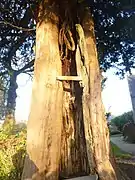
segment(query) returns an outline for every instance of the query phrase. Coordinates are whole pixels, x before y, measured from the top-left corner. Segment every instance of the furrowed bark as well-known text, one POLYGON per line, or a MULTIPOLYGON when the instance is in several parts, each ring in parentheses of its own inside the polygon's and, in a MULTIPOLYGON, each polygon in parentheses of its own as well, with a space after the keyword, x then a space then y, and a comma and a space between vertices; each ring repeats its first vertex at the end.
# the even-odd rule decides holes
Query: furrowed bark
POLYGON ((38 180, 43 179, 47 180, 51 179, 54 180, 93 174, 98 174, 100 180, 116 180, 116 176, 110 160, 109 134, 106 121, 103 112, 103 107, 101 97, 101 83, 94 32, 94 26, 92 18, 88 8, 81 6, 82 10, 78 14, 78 10, 75 5, 74 1, 65 0, 61 2, 59 1, 60 16, 59 30, 58 27, 58 18, 56 12, 56 1, 47 0, 41 5, 39 16, 39 22, 37 25, 37 33, 36 56, 31 111, 28 124, 27 147, 27 152, 28 154, 25 160, 25 164, 22 179, 23 180, 33 179, 38 180), (67 81, 60 81, 55 78, 62 76, 81 76, 83 82, 67 81), (79 31, 80 36, 76 36, 79 31), (58 40, 58 36, 63 36, 58 40))
MULTIPOLYGON (((88 163, 86 148, 86 144, 84 132, 83 114, 82 111, 82 100, 81 98, 82 94, 82 90, 80 87, 79 83, 74 81, 64 81, 63 84, 63 122, 62 131, 61 152, 60 174, 61 179, 62 178, 76 177, 89 174, 90 171, 88 163)), ((76 36, 74 28, 75 27, 71 24, 75 22, 74 21, 76 13, 72 13, 76 11, 74 1, 65 0, 61 2, 60 3, 60 7, 61 13, 60 15, 62 18, 65 29, 70 31, 70 36, 71 34, 75 43, 76 41, 76 36)), ((68 50, 63 59, 62 60, 63 76, 77 76, 75 56, 75 51, 68 50)), ((69 39, 72 37, 68 37, 69 39)))
POLYGON ((59 175, 59 168, 60 150, 61 138, 62 116, 62 86, 61 82, 57 81, 55 77, 62 75, 61 69, 61 63, 59 54, 58 37, 58 24, 59 22, 56 11, 57 9, 57 4, 53 1, 43 1, 40 8, 39 17, 39 21, 37 25, 36 38, 36 59, 35 64, 33 88, 32 95, 32 100, 30 114, 28 123, 27 142, 27 155, 25 160, 24 169, 22 177, 22 180, 31 179, 38 180, 42 179, 49 180, 57 180, 59 175))
POLYGON ((86 61, 85 65, 88 71, 88 77, 86 72, 86 75, 83 92, 83 104, 84 108, 83 109, 84 112, 85 134, 87 145, 87 149, 88 151, 89 147, 91 147, 89 152, 87 151, 88 153, 88 159, 93 153, 93 158, 95 162, 95 169, 99 176, 100 180, 115 180, 117 179, 115 173, 115 172, 111 164, 110 159, 109 132, 107 127, 107 123, 105 118, 103 115, 103 108, 101 96, 101 84, 100 73, 97 55, 96 45, 94 31, 94 25, 92 17, 89 10, 87 8, 85 11, 85 15, 82 22, 83 27, 85 35, 86 45, 87 50, 86 61))

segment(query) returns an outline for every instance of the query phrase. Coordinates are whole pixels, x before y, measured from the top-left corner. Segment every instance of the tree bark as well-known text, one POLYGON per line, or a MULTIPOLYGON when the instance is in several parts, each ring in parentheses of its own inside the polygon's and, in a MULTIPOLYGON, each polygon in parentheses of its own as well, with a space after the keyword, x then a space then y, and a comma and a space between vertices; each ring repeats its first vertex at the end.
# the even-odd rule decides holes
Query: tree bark
POLYGON ((50 1, 44 0, 40 7, 39 15, 39 19, 36 30, 36 59, 34 67, 34 78, 32 96, 32 100, 30 114, 28 123, 27 142, 27 154, 23 171, 22 180, 30 179, 43 180, 41 179, 50 180, 57 180, 59 175, 58 171, 59 171, 60 148, 61 140, 62 114, 62 83, 56 80, 56 77, 62 75, 62 70, 60 58, 59 54, 58 37, 58 29, 59 21, 57 15, 57 5, 54 1, 50 1))
POLYGON ((71 61, 70 70, 69 75, 76 75, 81 76, 83 80, 82 83, 78 83, 74 82, 74 85, 72 89, 70 83, 65 84, 66 87, 64 92, 63 103, 63 124, 62 133, 61 156, 61 169, 60 174, 62 178, 67 177, 71 177, 84 175, 93 174, 97 173, 101 180, 115 180, 116 176, 112 166, 109 159, 109 134, 107 125, 103 110, 103 107, 101 97, 101 83, 100 72, 98 62, 94 32, 94 27, 93 20, 89 11, 84 5, 83 8, 81 6, 80 14, 78 13, 79 17, 84 17, 81 20, 82 26, 85 33, 83 39, 80 40, 85 42, 85 46, 83 50, 85 52, 80 52, 79 44, 77 44, 76 53, 75 58, 72 54, 71 61), (85 62, 82 62, 82 53, 84 53, 85 62), (69 93, 66 89, 70 89, 69 93))
POLYGON ((47 0, 40 6, 39 21, 37 25, 36 54, 32 100, 31 109, 28 123, 27 146, 27 156, 26 156, 22 180, 34 179, 37 180, 43 179, 47 180, 51 179, 54 180, 92 174, 98 174, 100 180, 116 180, 116 176, 110 161, 109 142, 109 134, 106 121, 103 112, 103 107, 101 97, 101 84, 94 32, 94 24, 88 9, 84 5, 80 11, 80 13, 75 6, 74 1, 64 0, 60 3, 60 11, 59 15, 60 19, 59 28, 58 30, 58 22, 59 22, 56 11, 57 4, 52 1, 47 0), (62 82, 56 81, 56 77, 61 75, 75 76, 80 75, 82 78, 82 82, 71 82, 67 81, 62 82), (76 36, 78 32, 81 32, 80 39, 76 36), (79 27, 83 28, 81 30, 76 28, 79 27), (70 39, 67 39, 67 32, 70 39), (62 35, 58 41, 58 36, 62 35), (77 19, 79 15, 80 20, 77 19), (75 23, 77 25, 75 30, 75 23))
MULTIPOLYGON (((60 172, 60 176, 63 180, 65 178, 76 177, 89 174, 90 173, 90 169, 88 163, 86 147, 86 142, 84 132, 83 114, 82 111, 82 100, 81 98, 82 94, 82 90, 80 87, 79 83, 74 81, 64 81, 63 84, 63 119, 62 130, 61 151, 60 172)), ((74 29, 74 26, 72 26, 72 23, 75 23, 76 15, 76 7, 74 1, 64 0, 60 3, 60 17, 62 17, 62 24, 61 28, 63 28, 63 24, 66 32, 67 28, 70 32, 70 34, 73 38, 73 41, 76 42, 76 33, 74 29)), ((75 58, 76 51, 72 51, 68 49, 68 48, 65 41, 64 48, 66 45, 67 50, 64 52, 63 47, 62 51, 63 50, 62 54, 64 54, 64 58, 60 61, 62 61, 63 76, 77 76, 76 63, 75 58)))
POLYGON ((4 120, 5 114, 5 93, 4 80, 3 81, 0 77, 0 119, 3 120, 4 120))
POLYGON ((89 9, 85 9, 84 16, 82 23, 83 29, 84 29, 86 44, 86 48, 87 52, 85 65, 88 73, 86 73, 85 77, 83 93, 83 108, 84 116, 85 132, 85 136, 87 144, 88 159, 91 159, 88 157, 92 155, 95 162, 95 168, 97 173, 98 173, 100 180, 112 180, 116 179, 116 176, 113 168, 110 161, 110 152, 109 133, 107 125, 107 122, 103 113, 103 108, 101 96, 101 79, 99 67, 98 62, 96 46, 94 31, 94 25, 92 17, 90 13, 89 9))
POLYGON ((18 75, 16 71, 12 70, 14 71, 11 71, 9 87, 7 93, 7 100, 6 109, 5 118, 4 125, 8 124, 9 123, 11 124, 15 122, 15 116, 16 100, 17 95, 16 91, 18 87, 16 80, 17 82, 17 75, 18 75))

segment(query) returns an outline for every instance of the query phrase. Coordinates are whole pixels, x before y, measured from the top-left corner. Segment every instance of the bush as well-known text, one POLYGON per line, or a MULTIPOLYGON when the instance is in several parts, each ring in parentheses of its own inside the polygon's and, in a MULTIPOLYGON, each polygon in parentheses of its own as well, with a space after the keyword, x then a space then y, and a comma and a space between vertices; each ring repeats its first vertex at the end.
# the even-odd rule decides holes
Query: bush
POLYGON ((123 126, 130 121, 133 122, 133 112, 131 111, 126 113, 125 113, 112 119, 111 122, 112 124, 116 125, 119 131, 122 131, 123 130, 123 126))
POLYGON ((26 129, 24 129, 24 128, 18 131, 17 130, 17 126, 15 126, 8 129, 0 129, 0 180, 21 180, 21 176, 23 168, 25 154, 26 140, 26 129))
POLYGON ((121 133, 115 125, 110 124, 108 125, 109 129, 110 135, 114 135, 119 134, 121 133))
POLYGON ((135 143, 135 124, 133 123, 128 123, 124 125, 123 129, 123 133, 124 139, 132 143, 135 143))

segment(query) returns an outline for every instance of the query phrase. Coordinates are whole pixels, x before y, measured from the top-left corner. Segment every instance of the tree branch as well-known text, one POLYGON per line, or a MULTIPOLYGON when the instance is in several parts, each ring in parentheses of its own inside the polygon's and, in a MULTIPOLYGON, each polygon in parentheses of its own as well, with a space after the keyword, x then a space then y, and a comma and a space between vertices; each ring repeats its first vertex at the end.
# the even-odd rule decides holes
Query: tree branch
POLYGON ((3 91, 4 93, 5 89, 1 88, 0 88, 0 91, 3 91))
POLYGON ((32 67, 34 64, 35 59, 34 59, 31 61, 22 68, 19 70, 17 72, 18 75, 23 72, 25 72, 23 71, 27 72, 31 72, 33 71, 24 71, 27 69, 32 67))
POLYGON ((6 21, 0 21, 0 24, 5 24, 20 30, 25 31, 35 31, 37 29, 26 28, 20 27, 10 23, 6 21))
POLYGON ((23 71, 25 74, 26 72, 26 74, 34 71, 34 68, 33 68, 23 71))
POLYGON ((1 76, 2 76, 8 73, 8 71, 3 71, 5 72, 1 72, 0 75, 1 76))
POLYGON ((32 74, 25 72, 24 73, 28 75, 29 75, 32 80, 33 78, 32 74))
POLYGON ((124 10, 129 11, 130 10, 134 10, 135 12, 135 6, 129 5, 125 6, 121 9, 124 10))
POLYGON ((25 40, 27 37, 27 33, 26 35, 22 35, 14 44, 14 45, 8 54, 8 56, 7 60, 10 64, 9 65, 11 68, 11 61, 13 57, 13 56, 17 50, 25 40))

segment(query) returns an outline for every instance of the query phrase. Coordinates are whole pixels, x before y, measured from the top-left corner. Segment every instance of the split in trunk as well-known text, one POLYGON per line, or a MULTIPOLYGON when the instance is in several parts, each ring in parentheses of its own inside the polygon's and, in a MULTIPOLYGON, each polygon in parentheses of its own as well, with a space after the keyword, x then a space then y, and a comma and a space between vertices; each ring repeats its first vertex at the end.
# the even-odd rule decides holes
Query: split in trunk
POLYGON ((98 174, 100 180, 116 180, 116 176, 110 161, 109 142, 109 134, 106 121, 103 112, 103 107, 101 99, 101 84, 100 73, 97 56, 93 20, 88 8, 83 4, 79 7, 77 7, 74 1, 64 0, 57 4, 55 0, 43 0, 40 6, 39 17, 37 27, 36 50, 36 56, 33 88, 31 109, 28 123, 27 146, 27 155, 25 162, 22 180, 30 179, 37 180, 43 179, 48 180, 56 180, 62 178, 66 178, 75 177, 83 175, 98 174), (57 76, 82 76, 82 82, 68 81, 57 81, 57 76))

